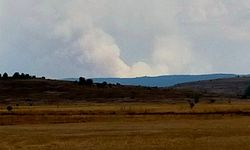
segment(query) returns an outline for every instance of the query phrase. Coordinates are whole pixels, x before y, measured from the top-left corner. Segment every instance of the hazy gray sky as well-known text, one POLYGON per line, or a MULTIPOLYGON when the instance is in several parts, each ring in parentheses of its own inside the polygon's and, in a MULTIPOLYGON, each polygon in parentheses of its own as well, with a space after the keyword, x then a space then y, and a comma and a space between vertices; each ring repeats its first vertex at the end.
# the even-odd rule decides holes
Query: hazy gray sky
POLYGON ((226 73, 250 73, 250 0, 0 0, 0 72, 7 72, 12 73, 16 71, 48 76, 56 78, 85 76, 90 77, 105 77, 110 76, 125 77, 151 75, 174 74, 188 74, 211 73, 217 72, 226 73))

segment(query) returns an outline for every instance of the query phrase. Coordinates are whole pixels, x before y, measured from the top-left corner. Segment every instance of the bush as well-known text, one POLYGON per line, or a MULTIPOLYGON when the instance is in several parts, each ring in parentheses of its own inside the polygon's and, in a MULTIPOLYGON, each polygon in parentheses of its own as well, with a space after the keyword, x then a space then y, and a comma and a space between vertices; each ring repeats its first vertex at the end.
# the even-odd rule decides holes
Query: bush
POLYGON ((27 79, 31 79, 32 78, 29 74, 25 74, 24 78, 27 79))
POLYGON ((135 99, 136 97, 136 92, 131 92, 130 97, 131 99, 135 99))
POLYGON ((210 102, 211 104, 215 103, 216 100, 214 99, 210 99, 210 102))
POLYGON ((91 86, 92 86, 94 82, 93 81, 92 79, 87 79, 86 81, 86 85, 91 86))
POLYGON ((246 89, 244 94, 242 98, 247 99, 250 95, 250 87, 249 85, 246 89))
POLYGON ((97 87, 100 88, 104 88, 108 86, 107 82, 102 82, 104 83, 96 83, 97 87))
POLYGON ((13 109, 13 107, 11 106, 7 106, 7 108, 5 108, 9 111, 12 111, 13 109))
POLYGON ((195 105, 196 104, 192 101, 189 101, 190 108, 193 109, 193 108, 195 105))
POLYGON ((192 101, 196 104, 199 103, 201 96, 201 94, 199 93, 192 93, 191 96, 188 96, 194 100, 192 101))
POLYGON ((108 85, 107 82, 104 81, 102 84, 104 87, 108 85))

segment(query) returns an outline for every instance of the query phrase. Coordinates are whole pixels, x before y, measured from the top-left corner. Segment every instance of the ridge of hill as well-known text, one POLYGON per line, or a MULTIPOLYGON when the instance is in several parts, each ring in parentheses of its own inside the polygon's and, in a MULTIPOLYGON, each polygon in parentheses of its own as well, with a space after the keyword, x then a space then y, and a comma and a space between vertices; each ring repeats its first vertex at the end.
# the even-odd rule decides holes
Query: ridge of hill
MULTIPOLYGON (((234 74, 205 74, 203 75, 168 75, 162 76, 150 77, 144 76, 146 77, 127 78, 93 78, 94 82, 100 83, 105 82, 111 83, 114 84, 119 83, 123 85, 143 86, 152 87, 168 87, 173 86, 177 84, 185 83, 190 82, 208 80, 226 78, 232 78, 238 76, 234 74)), ((68 78, 62 80, 72 81, 76 81, 79 79, 75 78, 68 78)))
POLYGON ((189 90, 205 92, 209 93, 222 94, 234 96, 240 96, 244 95, 244 93, 247 87, 250 86, 250 76, 240 76, 232 78, 217 79, 213 80, 199 81, 186 83, 178 84, 174 86, 172 86, 176 89, 189 89, 189 90))

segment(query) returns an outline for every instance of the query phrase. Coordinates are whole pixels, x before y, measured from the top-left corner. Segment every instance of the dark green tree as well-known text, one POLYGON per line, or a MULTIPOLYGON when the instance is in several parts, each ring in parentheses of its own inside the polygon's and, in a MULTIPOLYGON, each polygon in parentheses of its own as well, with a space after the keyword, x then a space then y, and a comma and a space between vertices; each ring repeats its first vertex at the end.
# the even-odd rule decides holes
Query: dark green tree
POLYGON ((25 74, 24 79, 31 79, 31 76, 29 74, 25 74))
POLYGON ((245 91, 243 98, 247 98, 250 97, 250 86, 248 86, 245 91))
POLYGON ((105 80, 102 84, 105 88, 108 84, 105 80))
POLYGON ((193 95, 194 100, 195 104, 199 103, 201 95, 196 93, 196 94, 193 95))
POLYGON ((12 77, 14 79, 20 79, 20 75, 19 72, 15 72, 12 77))
POLYGON ((7 106, 7 108, 6 108, 9 112, 13 110, 13 107, 11 106, 7 106))
POLYGON ((87 79, 86 81, 86 85, 91 86, 92 86, 94 82, 93 81, 92 79, 87 79))
POLYGON ((105 82, 100 83, 96 83, 97 87, 102 88, 104 88, 108 86, 108 83, 104 81, 105 82))
POLYGON ((4 73, 2 78, 5 80, 7 80, 9 78, 7 73, 6 72, 4 73))
POLYGON ((79 84, 81 85, 85 85, 86 83, 86 79, 84 77, 80 77, 79 80, 79 84))
POLYGON ((26 74, 22 73, 21 72, 20 79, 25 79, 25 75, 26 74))

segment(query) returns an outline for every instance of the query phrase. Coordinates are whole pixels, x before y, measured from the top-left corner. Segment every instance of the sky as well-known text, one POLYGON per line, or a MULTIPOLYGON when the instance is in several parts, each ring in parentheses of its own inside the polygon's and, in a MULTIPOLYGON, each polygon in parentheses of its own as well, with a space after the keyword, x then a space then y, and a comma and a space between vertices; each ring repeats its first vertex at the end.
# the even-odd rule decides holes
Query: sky
POLYGON ((125 0, 30 0, 0 0, 0 72, 7 72, 10 74, 18 71, 53 78, 61 78, 85 76, 86 77, 124 77, 151 76, 175 74, 231 73, 246 74, 250 72, 250 0, 244 0, 125 0))

